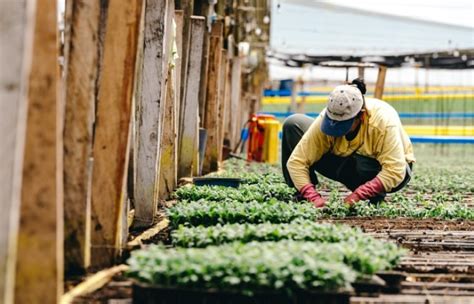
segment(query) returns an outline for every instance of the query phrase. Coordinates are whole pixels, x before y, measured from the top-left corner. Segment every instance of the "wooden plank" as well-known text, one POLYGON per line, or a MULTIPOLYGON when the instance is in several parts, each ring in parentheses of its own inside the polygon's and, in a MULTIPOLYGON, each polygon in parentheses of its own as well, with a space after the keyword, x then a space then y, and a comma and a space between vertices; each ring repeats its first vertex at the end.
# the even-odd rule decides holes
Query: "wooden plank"
POLYGON ((99 59, 98 55, 99 49, 98 35, 100 22, 100 3, 95 0, 86 0, 81 2, 73 1, 66 1, 65 65, 64 69, 65 84, 64 93, 66 104, 64 134, 64 215, 65 231, 64 240, 66 273, 77 272, 83 272, 90 264, 90 217, 91 213, 89 184, 92 174, 90 160, 92 153, 93 126, 95 118, 95 110, 99 59))
POLYGON ((164 218, 156 224, 151 227, 143 232, 135 238, 129 242, 127 244, 127 248, 130 249, 134 249, 141 246, 143 243, 151 239, 156 236, 162 231, 168 227, 170 222, 168 218, 164 218))
POLYGON ((136 184, 134 197, 135 201, 135 216, 133 226, 138 227, 146 227, 152 225, 157 209, 160 165, 160 155, 159 151, 163 121, 162 109, 165 98, 165 92, 167 69, 167 59, 164 46, 166 12, 169 1, 146 0, 143 61, 141 66, 142 74, 138 89, 140 93, 136 100, 137 104, 136 119, 136 184))
MULTIPOLYGON (((182 121, 183 117, 182 108, 184 107, 185 99, 185 91, 187 87, 187 79, 189 63, 188 63, 190 54, 191 32, 191 17, 193 13, 194 5, 194 0, 181 0, 179 4, 181 6, 179 7, 183 12, 183 21, 181 27, 178 31, 182 30, 182 52, 180 53, 181 69, 176 71, 180 71, 180 97, 179 101, 180 105, 180 119, 177 125, 181 125, 184 123, 182 121)), ((178 135, 179 139, 182 135, 181 130, 178 135)), ((177 20, 177 28, 179 28, 179 20, 177 20)))
POLYGON ((56 303, 62 293, 63 285, 63 255, 62 238, 63 234, 62 185, 62 130, 63 110, 57 95, 58 61, 57 19, 56 2, 45 0, 38 0, 36 4, 33 44, 28 50, 32 54, 31 69, 29 74, 27 118, 23 173, 21 188, 21 198, 20 221, 17 251, 15 290, 15 303, 36 303, 40 298, 42 303, 56 303))
POLYGON ((238 142, 240 138, 240 133, 242 127, 239 114, 242 100, 241 85, 241 62, 239 57, 234 57, 232 60, 231 90, 231 110, 233 114, 233 118, 231 121, 231 129, 232 133, 231 140, 232 147, 235 147, 238 142))
POLYGON ((59 303, 62 304, 68 304, 73 303, 76 298, 89 294, 101 288, 111 281, 114 276, 129 269, 129 265, 122 264, 98 272, 89 277, 84 281, 79 284, 70 290, 62 296, 59 303))
POLYGON ((184 103, 182 107, 182 117, 179 128, 183 134, 179 140, 179 152, 178 177, 191 177, 193 168, 193 161, 197 153, 199 117, 199 95, 201 72, 201 61, 203 49, 203 43, 205 27, 205 18, 197 16, 191 16, 191 42, 189 50, 190 54, 188 63, 186 88, 184 98, 184 103))
POLYGON ((177 109, 176 92, 175 63, 174 59, 176 54, 173 54, 175 46, 175 33, 173 24, 174 16, 174 2, 170 1, 167 13, 166 26, 165 49, 168 53, 168 61, 165 63, 169 66, 166 81, 166 86, 165 99, 163 113, 164 111, 162 136, 160 150, 160 154, 159 195, 160 201, 168 199, 176 187, 177 183, 177 126, 176 107, 177 109))
MULTIPOLYGON (((180 126, 180 120, 181 114, 180 110, 181 104, 181 83, 182 75, 181 75, 183 55, 183 33, 184 19, 183 21, 184 14, 184 10, 175 10, 176 37, 176 45, 178 54, 178 58, 176 60, 176 64, 174 72, 176 81, 176 86, 175 93, 177 102, 176 109, 177 125, 180 126)), ((178 131, 178 137, 180 136, 178 131)))
POLYGON ((0 148, 0 206, 2 211, 0 215, 0 303, 13 304, 15 266, 20 204, 20 195, 25 134, 27 102, 26 95, 26 89, 28 85, 28 73, 30 65, 32 32, 34 24, 33 7, 31 1, 23 0, 19 1, 0 1, 0 18, 2 25, 0 29, 0 87, 0 137, 2 141, 0 148))
POLYGON ((221 76, 220 72, 222 51, 222 39, 223 23, 219 21, 213 24, 209 44, 210 48, 206 100, 204 118, 204 127, 207 131, 207 142, 203 164, 203 175, 218 169, 219 123, 219 80, 221 76))
POLYGON ((223 158, 222 155, 224 140, 224 130, 226 123, 226 105, 225 101, 226 83, 226 78, 228 65, 227 52, 224 48, 221 51, 221 59, 220 74, 219 83, 218 87, 219 87, 218 97, 219 101, 218 114, 218 136, 217 140, 218 144, 217 148, 218 150, 218 162, 221 162, 223 158))
POLYGON ((141 0, 133 0, 124 2, 111 1, 109 5, 107 23, 107 31, 105 36, 103 66, 100 82, 99 95, 93 152, 94 156, 94 162, 92 192, 92 242, 91 262, 93 267, 103 267, 114 263, 120 242, 121 213, 124 207, 122 197, 126 177, 132 96, 140 14, 142 2, 141 0))
POLYGON ((387 67, 383 66, 379 66, 378 73, 377 82, 376 80, 376 85, 374 93, 374 98, 382 99, 383 95, 385 80, 386 75, 387 67))
POLYGON ((231 148, 233 148, 232 137, 232 121, 233 117, 231 101, 231 94, 232 90, 231 86, 232 74, 232 57, 228 57, 227 61, 227 65, 225 79, 225 94, 224 98, 225 106, 225 118, 224 135, 224 139, 227 141, 231 148))

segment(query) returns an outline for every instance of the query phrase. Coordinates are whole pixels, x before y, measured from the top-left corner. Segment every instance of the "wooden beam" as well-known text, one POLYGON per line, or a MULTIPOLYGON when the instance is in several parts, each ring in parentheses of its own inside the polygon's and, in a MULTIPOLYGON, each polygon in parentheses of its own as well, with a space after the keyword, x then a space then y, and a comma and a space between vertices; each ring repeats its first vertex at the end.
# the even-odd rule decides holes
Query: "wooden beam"
POLYGON ((26 92, 28 85, 28 75, 32 53, 31 46, 31 35, 34 25, 34 19, 32 1, 23 0, 19 1, 0 1, 0 19, 2 23, 0 30, 0 72, 0 137, 2 141, 0 148, 0 206, 2 211, 0 215, 0 303, 10 304, 14 303, 14 290, 16 253, 19 219, 21 185, 23 156, 25 137, 27 103, 26 92))
POLYGON ((176 64, 175 59, 177 55, 173 53, 175 51, 175 33, 173 25, 174 15, 174 1, 170 1, 169 5, 167 9, 166 29, 166 33, 164 46, 165 50, 168 54, 166 63, 168 72, 166 77, 165 90, 165 96, 163 112, 164 112, 162 128, 162 136, 160 150, 159 195, 159 201, 168 199, 176 187, 177 183, 177 122, 176 109, 178 103, 176 99, 176 81, 175 72, 176 64))
POLYGON ((91 262, 93 267, 102 267, 114 264, 120 242, 120 229, 123 206, 123 192, 126 176, 132 96, 140 14, 142 2, 141 0, 132 0, 123 2, 113 1, 109 3, 107 23, 107 29, 105 37, 103 65, 100 82, 99 95, 93 152, 94 156, 94 162, 92 192, 92 234, 91 241, 92 245, 91 262))
POLYGON ((62 293, 63 287, 63 245, 62 183, 63 177, 62 170, 62 130, 63 110, 57 95, 58 65, 57 14, 56 1, 38 0, 36 4, 33 44, 28 50, 32 55, 28 89, 28 104, 25 149, 23 163, 23 178, 21 188, 21 205, 16 267, 15 303, 36 303, 40 298, 42 303, 56 303, 62 293))
POLYGON ((73 303, 76 298, 90 294, 97 290, 101 288, 111 281, 114 276, 129 269, 129 265, 121 264, 98 272, 92 275, 82 282, 70 290, 65 294, 61 298, 59 304, 69 304, 73 303))
POLYGON ((222 161, 222 155, 224 139, 224 130, 226 123, 226 105, 225 101, 226 85, 226 78, 228 65, 227 52, 224 48, 221 51, 221 61, 219 82, 218 87, 219 87, 218 98, 219 99, 218 106, 218 134, 217 138, 218 146, 217 145, 218 153, 218 162, 222 161))
POLYGON ((65 61, 64 73, 65 81, 64 95, 66 104, 64 134, 64 219, 65 229, 64 240, 66 273, 77 272, 83 272, 90 264, 90 217, 91 213, 90 198, 90 181, 92 177, 92 164, 91 159, 92 151, 93 126, 95 118, 95 111, 99 58, 99 42, 98 37, 100 21, 100 2, 95 0, 85 0, 81 2, 70 0, 66 2, 65 61))
POLYGON ((210 43, 210 36, 206 29, 206 31, 204 31, 203 48, 201 63, 201 67, 202 75, 200 79, 199 98, 199 108, 200 126, 204 126, 205 122, 205 113, 207 98, 207 84, 209 75, 208 70, 209 72, 209 65, 210 43))
POLYGON ((137 227, 147 227, 152 225, 157 210, 160 164, 160 149, 162 135, 163 115, 163 105, 165 101, 166 81, 168 61, 164 46, 165 35, 166 13, 169 1, 153 0, 146 0, 143 62, 141 68, 143 77, 138 85, 141 96, 137 96, 136 127, 136 184, 134 197, 135 201, 135 217, 133 225, 137 227))
POLYGON ((234 148, 237 144, 239 142, 242 125, 240 117, 242 99, 241 86, 242 88, 241 69, 241 62, 239 57, 234 57, 232 60, 231 88, 231 107, 233 115, 231 122, 231 133, 232 131, 231 140, 232 148, 234 148))
POLYGON ((231 94, 232 90, 231 86, 232 64, 232 57, 227 57, 227 62, 225 78, 225 91, 224 95, 225 111, 224 137, 230 148, 233 149, 232 136, 232 124, 231 120, 234 118, 233 115, 231 105, 231 94))
POLYGON ((205 17, 191 16, 191 41, 189 49, 190 56, 188 61, 186 90, 185 88, 184 102, 182 106, 182 118, 180 122, 181 137, 179 138, 178 153, 179 151, 178 178, 192 176, 194 158, 198 152, 199 120, 199 95, 201 72, 201 61, 203 49, 203 43, 205 27, 205 17))
MULTIPOLYGON (((183 47, 183 42, 184 10, 175 10, 176 37, 176 45, 178 54, 178 58, 176 59, 176 63, 174 71, 176 82, 176 86, 175 93, 177 102, 176 109, 177 121, 177 125, 180 125, 181 109, 181 85, 182 77, 181 73, 182 69, 183 53, 184 48, 183 47)), ((178 138, 180 135, 178 131, 178 138)))
POLYGON ((386 75, 387 67, 383 66, 379 66, 378 74, 377 78, 376 85, 374 93, 374 98, 381 99, 382 99, 383 95, 385 80, 386 75))
POLYGON ((209 66, 208 73, 206 100, 204 118, 204 127, 207 131, 207 141, 206 150, 203 162, 203 174, 218 170, 219 124, 219 82, 221 75, 222 39, 223 25, 223 21, 218 21, 212 25, 212 32, 210 38, 209 66))

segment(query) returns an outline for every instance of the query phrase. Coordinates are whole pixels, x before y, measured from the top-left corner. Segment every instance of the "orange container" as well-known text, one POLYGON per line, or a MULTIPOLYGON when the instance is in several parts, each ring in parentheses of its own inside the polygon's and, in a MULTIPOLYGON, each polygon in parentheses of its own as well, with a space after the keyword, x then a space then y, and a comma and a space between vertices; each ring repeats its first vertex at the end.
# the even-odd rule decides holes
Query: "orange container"
POLYGON ((267 121, 277 121, 275 116, 266 114, 255 114, 251 116, 249 124, 249 133, 248 146, 247 159, 249 160, 261 162, 265 161, 264 149, 265 145, 265 126, 267 121))

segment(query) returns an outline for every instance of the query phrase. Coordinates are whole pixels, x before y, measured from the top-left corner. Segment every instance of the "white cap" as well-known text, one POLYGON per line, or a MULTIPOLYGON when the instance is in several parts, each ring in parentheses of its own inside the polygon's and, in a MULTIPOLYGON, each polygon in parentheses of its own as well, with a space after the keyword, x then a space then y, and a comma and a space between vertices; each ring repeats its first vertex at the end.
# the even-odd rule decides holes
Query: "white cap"
POLYGON ((361 110, 363 106, 363 96, 360 90, 354 85, 340 85, 335 88, 329 95, 327 107, 326 114, 330 119, 338 121, 343 121, 351 119, 355 117, 361 110))

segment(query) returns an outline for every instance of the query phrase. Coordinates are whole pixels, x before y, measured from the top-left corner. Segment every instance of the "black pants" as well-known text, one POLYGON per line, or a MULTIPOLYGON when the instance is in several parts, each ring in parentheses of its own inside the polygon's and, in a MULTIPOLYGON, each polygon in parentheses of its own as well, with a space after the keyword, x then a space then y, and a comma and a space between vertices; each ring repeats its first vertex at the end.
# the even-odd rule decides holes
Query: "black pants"
MULTIPOLYGON (((355 153, 347 157, 338 156, 330 153, 325 153, 322 158, 311 166, 309 172, 311 182, 316 185, 318 184, 317 172, 330 179, 340 182, 352 191, 361 185, 373 179, 381 170, 381 165, 376 159, 360 155, 355 153)), ((289 158, 292 152, 304 134, 309 128, 314 120, 306 115, 300 114, 294 114, 286 119, 283 125, 282 134, 282 168, 284 177, 286 182, 289 186, 294 187, 286 165, 289 158)), ((407 168, 407 172, 403 181, 389 193, 397 192, 404 187, 411 179, 411 163, 407 168)), ((372 198, 370 202, 377 202, 384 199, 386 193, 382 193, 376 197, 372 198)))

